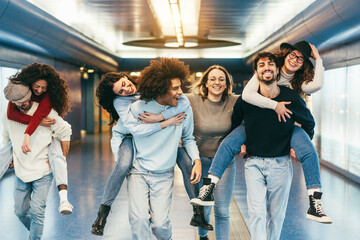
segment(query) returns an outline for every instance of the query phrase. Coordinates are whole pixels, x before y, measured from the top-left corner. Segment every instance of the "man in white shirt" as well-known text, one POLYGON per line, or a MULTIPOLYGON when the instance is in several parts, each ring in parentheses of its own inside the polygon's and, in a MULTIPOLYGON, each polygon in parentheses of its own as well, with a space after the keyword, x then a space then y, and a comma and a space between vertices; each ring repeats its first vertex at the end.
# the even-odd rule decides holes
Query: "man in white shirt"
MULTIPOLYGON (((58 115, 56 111, 52 109, 48 116, 57 122, 49 127, 39 126, 33 134, 31 143, 30 144, 31 152, 23 153, 21 147, 22 142, 27 125, 22 124, 8 119, 6 115, 3 118, 3 145, 11 141, 13 146, 13 157, 15 173, 15 189, 14 193, 15 205, 15 213, 23 224, 30 232, 30 240, 41 239, 44 224, 46 203, 48 193, 52 180, 53 176, 48 157, 49 153, 49 146, 51 142, 53 133, 62 141, 70 141, 71 132, 71 126, 58 115)), ((15 103, 19 110, 28 115, 32 116, 38 107, 39 103, 31 101, 31 91, 28 86, 9 82, 4 91, 6 99, 15 103)))

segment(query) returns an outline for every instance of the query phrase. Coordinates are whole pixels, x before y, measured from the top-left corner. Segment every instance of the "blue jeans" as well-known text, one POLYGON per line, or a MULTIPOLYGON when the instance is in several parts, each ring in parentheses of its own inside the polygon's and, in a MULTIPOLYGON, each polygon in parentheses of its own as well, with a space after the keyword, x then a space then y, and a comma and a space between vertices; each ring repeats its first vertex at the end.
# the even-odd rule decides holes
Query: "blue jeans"
POLYGON ((169 216, 170 209, 172 198, 172 192, 174 181, 174 172, 173 170, 161 173, 156 173, 148 171, 140 171, 134 168, 132 168, 128 177, 129 214, 129 219, 132 231, 132 240, 151 240, 151 230, 157 239, 162 240, 170 240, 172 237, 172 228, 169 216))
POLYGON ((250 157, 245 160, 245 179, 247 191, 247 197, 248 211, 250 219, 250 231, 252 240, 278 240, 280 237, 282 227, 285 216, 292 178, 292 165, 289 155, 271 158, 255 157, 250 157))
POLYGON ((62 150, 61 145, 61 141, 56 138, 53 137, 51 143, 49 147, 49 161, 53 174, 56 186, 63 185, 68 185, 68 179, 67 162, 62 150))
POLYGON ((317 187, 321 188, 320 171, 319 161, 317 153, 315 148, 311 140, 305 130, 300 127, 295 125, 292 136, 290 146, 295 150, 297 159, 301 162, 305 178, 306 186, 308 188, 313 188, 317 187))
MULTIPOLYGON (((314 147, 309 137, 301 127, 295 126, 293 132, 290 145, 295 151, 298 159, 302 164, 307 189, 308 188, 321 187, 320 172, 319 161, 318 156, 314 147)), ((245 126, 242 124, 236 128, 224 139, 219 147, 215 156, 212 164, 210 168, 209 173, 218 177, 221 178, 227 166, 231 162, 235 155, 241 151, 241 145, 245 143, 246 138, 245 131, 245 126)))
POLYGON ((190 180, 192 169, 192 161, 188 154, 187 153, 184 147, 180 147, 178 148, 177 157, 177 164, 182 172, 184 185, 187 193, 189 197, 189 199, 196 198, 199 192, 199 188, 198 188, 197 184, 191 184, 191 180, 190 180))
MULTIPOLYGON (((222 177, 216 186, 214 190, 214 198, 215 206, 214 204, 215 226, 215 235, 217 240, 225 240, 229 239, 230 229, 230 225, 229 208, 233 192, 234 184, 235 182, 236 166, 233 160, 227 167, 222 177)), ((213 158, 201 156, 202 168, 202 174, 206 175, 208 171, 213 160, 213 158)), ((210 223, 210 216, 212 207, 204 207, 204 211, 205 219, 210 223)), ((198 231, 200 236, 204 236, 208 235, 208 231, 199 228, 198 231)), ((198 185, 200 189, 203 185, 203 181, 202 178, 198 185)))
MULTIPOLYGON (((133 161, 133 145, 131 136, 127 136, 123 141, 119 148, 118 155, 116 165, 108 179, 106 184, 101 203, 110 207, 114 201, 120 190, 124 180, 132 165, 133 161)), ((190 199, 194 198, 198 195, 195 192, 194 184, 192 186, 190 179, 192 168, 192 161, 188 155, 184 147, 179 147, 178 152, 177 163, 182 172, 185 188, 190 199)))
POLYGON ((228 166, 232 161, 236 154, 240 153, 241 149, 241 145, 245 144, 246 138, 245 129, 245 125, 241 124, 230 133, 221 143, 218 149, 210 167, 209 173, 220 178, 221 179, 224 172, 228 166))
POLYGON ((132 136, 128 136, 124 138, 122 143, 119 148, 118 153, 117 161, 115 166, 110 176, 109 177, 105 187, 101 203, 108 206, 111 206, 118 194, 120 190, 124 180, 132 165, 133 161, 134 150, 133 149, 132 136))
POLYGON ((30 182, 25 183, 15 176, 15 189, 14 193, 15 205, 15 213, 19 219, 23 224, 30 232, 30 240, 40 240, 43 233, 44 222, 45 216, 45 212, 47 196, 50 188, 53 177, 52 173, 51 173, 37 180, 30 182))

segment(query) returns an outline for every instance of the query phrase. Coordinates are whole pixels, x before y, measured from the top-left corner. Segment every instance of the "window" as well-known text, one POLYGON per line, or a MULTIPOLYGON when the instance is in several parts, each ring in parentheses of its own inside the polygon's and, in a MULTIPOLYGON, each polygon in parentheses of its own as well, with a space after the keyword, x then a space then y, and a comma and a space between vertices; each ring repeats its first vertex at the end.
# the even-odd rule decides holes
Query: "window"
POLYGON ((360 177, 360 95, 358 92, 360 88, 359 76, 360 72, 360 65, 347 67, 329 70, 324 72, 324 84, 322 90, 313 95, 314 116, 316 120, 316 131, 318 143, 320 143, 320 155, 323 160, 328 161, 340 168, 360 177))

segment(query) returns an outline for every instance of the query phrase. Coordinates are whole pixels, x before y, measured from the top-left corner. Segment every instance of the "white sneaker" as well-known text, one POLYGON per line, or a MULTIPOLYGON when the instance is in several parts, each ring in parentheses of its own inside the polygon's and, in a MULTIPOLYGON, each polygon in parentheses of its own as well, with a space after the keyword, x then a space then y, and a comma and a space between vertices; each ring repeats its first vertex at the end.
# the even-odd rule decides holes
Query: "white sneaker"
POLYGON ((72 214, 72 211, 73 207, 66 199, 64 202, 63 200, 60 204, 58 209, 60 214, 67 215, 72 214))

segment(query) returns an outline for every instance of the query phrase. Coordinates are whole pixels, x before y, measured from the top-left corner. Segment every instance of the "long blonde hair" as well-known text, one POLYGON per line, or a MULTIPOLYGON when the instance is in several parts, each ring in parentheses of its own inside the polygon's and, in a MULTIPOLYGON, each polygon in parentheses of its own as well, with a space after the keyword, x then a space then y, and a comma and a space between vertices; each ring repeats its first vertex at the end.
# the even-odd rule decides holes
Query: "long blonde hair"
POLYGON ((199 80, 191 86, 190 92, 200 96, 204 99, 207 98, 208 94, 208 90, 206 86, 206 81, 207 83, 208 79, 209 72, 213 70, 213 69, 217 69, 225 73, 226 81, 226 88, 222 95, 222 100, 225 100, 226 96, 231 95, 232 93, 233 85, 233 81, 232 77, 225 68, 219 65, 212 65, 206 70, 199 80))

